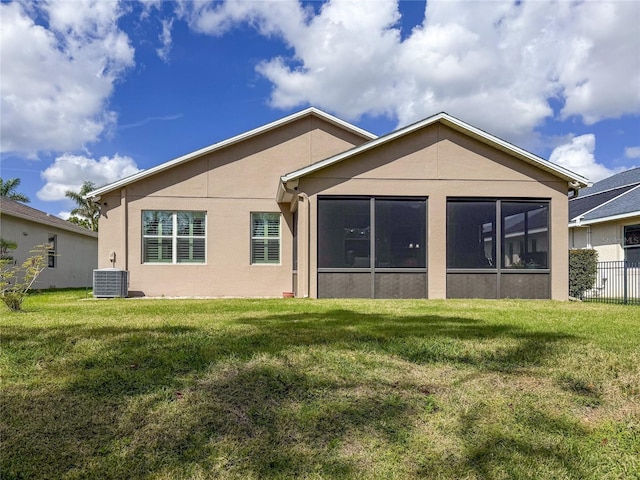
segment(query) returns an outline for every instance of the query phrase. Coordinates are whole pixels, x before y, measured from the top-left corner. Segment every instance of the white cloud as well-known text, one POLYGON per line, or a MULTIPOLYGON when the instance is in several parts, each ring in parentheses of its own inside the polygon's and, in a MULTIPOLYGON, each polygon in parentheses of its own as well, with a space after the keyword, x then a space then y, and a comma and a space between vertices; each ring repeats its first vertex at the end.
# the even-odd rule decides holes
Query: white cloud
POLYGON ((625 157, 634 159, 636 158, 640 158, 640 146, 634 146, 632 147, 626 147, 624 151, 624 153, 625 157))
POLYGON ((318 13, 305 9, 296 1, 267 2, 181 3, 181 11, 194 30, 220 36, 241 22, 251 25, 265 36, 278 35, 291 49, 292 55, 262 60, 257 67, 258 72, 273 83, 271 104, 282 109, 310 103, 352 120, 364 114, 387 114, 406 124, 442 110, 517 143, 531 144, 534 129, 555 114, 549 104, 551 97, 560 101, 560 119, 577 116, 587 125, 603 119, 640 112, 640 44, 637 38, 637 26, 640 22, 640 5, 636 2, 568 2, 564 1, 530 2, 456 2, 434 0, 427 2, 424 22, 403 38, 400 34, 398 5, 395 1, 358 2, 334 0, 322 5, 318 13))
POLYGON ((587 134, 574 137, 568 142, 557 147, 552 152, 549 160, 587 178, 592 182, 596 182, 624 170, 624 168, 610 169, 601 164, 597 163, 594 154, 596 143, 596 138, 594 134, 587 134))
POLYGON ((107 102, 113 91, 114 82, 134 63, 134 51, 126 34, 119 29, 117 21, 122 13, 117 2, 95 0, 39 2, 25 6, 15 2, 0 4, 0 39, 2 62, 0 151, 22 152, 32 156, 43 150, 56 151, 74 150, 98 139, 103 132, 115 123, 116 114, 108 109, 107 102), (34 18, 47 18, 47 25, 36 23, 34 18))
POLYGON ((127 156, 116 155, 112 157, 102 157, 98 160, 81 155, 63 154, 55 159, 54 163, 41 173, 41 178, 47 182, 36 194, 39 199, 45 201, 55 201, 65 199, 65 192, 69 190, 79 191, 84 181, 92 181, 98 186, 104 185, 133 174, 139 171, 134 160, 127 156))
POLYGON ((162 47, 156 49, 157 54, 164 62, 168 62, 169 54, 171 50, 172 44, 172 34, 171 32, 173 24, 173 19, 169 20, 161 20, 162 30, 161 34, 159 35, 159 39, 162 43, 162 47))

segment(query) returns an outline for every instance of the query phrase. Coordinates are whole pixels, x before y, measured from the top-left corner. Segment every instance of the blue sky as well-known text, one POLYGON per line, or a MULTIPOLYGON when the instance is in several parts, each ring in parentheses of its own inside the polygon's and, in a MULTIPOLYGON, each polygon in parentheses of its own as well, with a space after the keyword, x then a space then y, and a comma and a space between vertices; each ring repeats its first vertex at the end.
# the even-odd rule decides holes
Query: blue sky
POLYGON ((64 190, 78 189, 84 179, 100 185, 153 166, 285 116, 312 105, 379 135, 444 110, 448 113, 595 181, 640 163, 640 1, 603 2, 534 1, 399 2, 386 0, 311 2, 284 1, 194 2, 64 0, 52 2, 4 2, 0 5, 1 177, 22 179, 20 191, 31 197, 31 206, 62 216, 73 207, 64 197, 64 190))

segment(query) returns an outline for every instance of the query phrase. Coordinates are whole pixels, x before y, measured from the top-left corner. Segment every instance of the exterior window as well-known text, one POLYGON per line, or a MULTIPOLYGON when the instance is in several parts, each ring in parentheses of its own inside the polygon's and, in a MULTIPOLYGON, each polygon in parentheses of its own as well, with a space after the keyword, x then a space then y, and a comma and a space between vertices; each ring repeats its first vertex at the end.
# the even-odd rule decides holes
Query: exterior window
POLYGON ((251 213, 251 264, 280 264, 280 245, 281 241, 280 228, 280 213, 251 213))
POLYGON ((548 204, 533 202, 512 202, 502 201, 500 206, 501 212, 502 246, 502 268, 548 269, 548 204))
POLYGON ((57 235, 51 233, 48 238, 48 268, 55 268, 56 266, 57 239, 57 235))
POLYGON ((426 268, 426 200, 413 198, 321 198, 318 202, 318 267, 332 269, 387 269, 426 268))
POLYGON ((370 237, 371 224, 370 213, 370 199, 320 199, 318 210, 318 267, 323 268, 370 268, 371 264, 370 257, 371 246, 370 237))
MULTIPOLYGON (((448 200, 447 205, 447 268, 483 268, 496 269, 496 201, 482 201, 448 200)), ((510 252, 514 247, 511 243, 508 247, 510 252)))
POLYGON ((447 202, 447 268, 477 269, 547 269, 549 237, 548 231, 549 213, 549 204, 545 201, 467 200, 452 199, 447 202), (498 238, 496 219, 500 219, 499 229, 500 233, 498 238))
POLYGON ((171 264, 184 263, 204 263, 206 246, 206 212, 170 211, 142 211, 143 233, 143 263, 167 263, 171 264))
POLYGON ((629 225, 624 227, 624 240, 625 260, 633 262, 640 262, 640 224, 633 225, 629 225))
POLYGON ((376 268, 426 268, 426 204, 424 200, 414 200, 376 199, 375 206, 376 268))

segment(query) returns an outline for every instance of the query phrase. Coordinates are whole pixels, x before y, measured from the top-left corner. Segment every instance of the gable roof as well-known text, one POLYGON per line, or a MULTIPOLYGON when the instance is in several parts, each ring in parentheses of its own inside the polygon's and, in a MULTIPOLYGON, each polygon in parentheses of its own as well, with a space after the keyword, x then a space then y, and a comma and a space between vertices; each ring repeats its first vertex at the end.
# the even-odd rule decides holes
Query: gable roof
POLYGON ((514 145, 460 120, 444 112, 442 112, 415 123, 402 128, 383 136, 374 139, 362 145, 289 173, 281 177, 281 182, 278 194, 278 201, 282 201, 287 194, 287 183, 296 181, 302 177, 392 141, 421 129, 439 122, 451 128, 477 140, 509 154, 550 173, 566 181, 574 188, 585 188, 589 183, 588 179, 558 165, 543 159, 514 145))
POLYGON ((616 220, 640 215, 640 166, 617 174, 597 182, 591 187, 584 189, 579 197, 569 200, 569 210, 570 226, 577 226, 616 220))
POLYGON ((60 218, 5 197, 0 197, 0 215, 7 215, 45 225, 58 228, 79 234, 95 238, 99 237, 97 233, 82 227, 78 226, 60 218))
POLYGON ((377 138, 377 136, 360 128, 331 115, 316 108, 311 107, 275 121, 249 131, 198 150, 148 169, 141 171, 133 175, 96 189, 86 195, 85 198, 96 198, 108 192, 112 191, 171 168, 210 153, 243 141, 285 125, 308 116, 316 116, 328 122, 358 135, 368 140, 377 138))

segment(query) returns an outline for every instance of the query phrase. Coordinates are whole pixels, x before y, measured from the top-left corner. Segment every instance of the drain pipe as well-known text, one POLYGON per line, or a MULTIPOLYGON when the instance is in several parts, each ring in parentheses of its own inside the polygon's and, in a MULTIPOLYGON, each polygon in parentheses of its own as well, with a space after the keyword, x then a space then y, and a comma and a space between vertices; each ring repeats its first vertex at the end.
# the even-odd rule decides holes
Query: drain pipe
POLYGON ((295 199, 295 206, 290 210, 293 212, 298 211, 298 246, 302 243, 305 247, 302 249, 298 248, 298 283, 302 288, 298 289, 298 297, 307 298, 310 296, 310 277, 311 273, 310 264, 310 205, 308 194, 297 191, 297 182, 295 188, 290 188, 285 181, 279 185, 287 194, 292 195, 292 200, 295 199), (303 208, 299 209, 302 203, 303 208), (304 252, 304 258, 301 257, 304 252), (303 228, 300 228, 302 224, 303 228))
MULTIPOLYGON (((311 274, 310 261, 310 249, 311 251, 310 238, 311 227, 310 220, 310 203, 308 195, 301 191, 298 195, 299 202, 301 201, 304 206, 304 223, 305 221, 304 233, 305 257, 303 265, 304 265, 302 292, 301 293, 303 298, 308 298, 310 295, 310 278, 311 274)), ((298 267, 300 267, 301 262, 299 257, 298 262, 298 267)), ((298 222, 298 227, 300 224, 300 215, 299 213, 298 222)))

